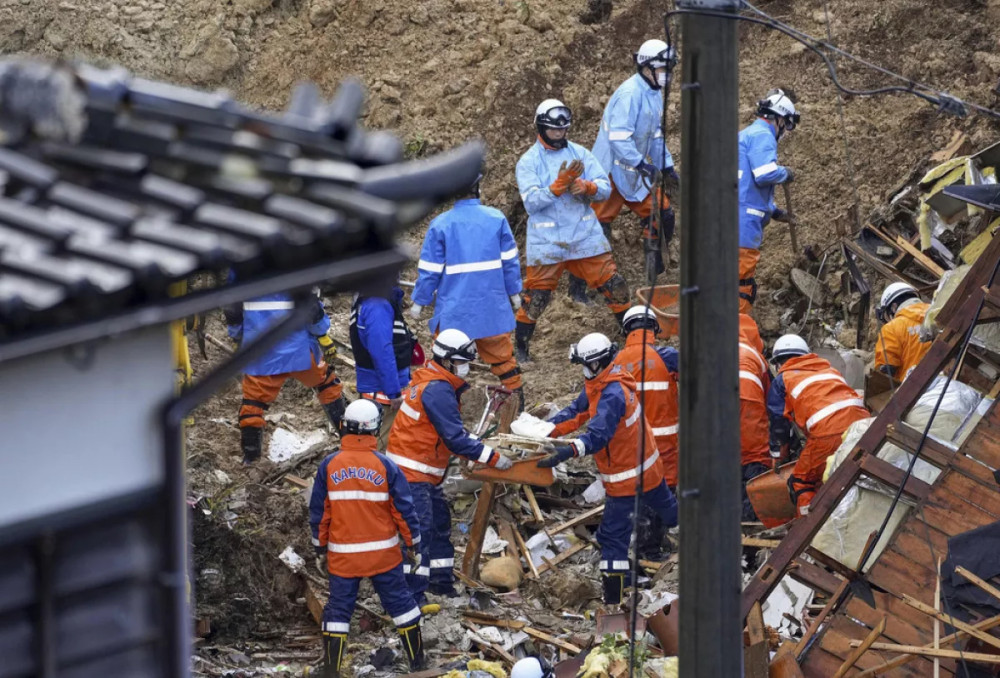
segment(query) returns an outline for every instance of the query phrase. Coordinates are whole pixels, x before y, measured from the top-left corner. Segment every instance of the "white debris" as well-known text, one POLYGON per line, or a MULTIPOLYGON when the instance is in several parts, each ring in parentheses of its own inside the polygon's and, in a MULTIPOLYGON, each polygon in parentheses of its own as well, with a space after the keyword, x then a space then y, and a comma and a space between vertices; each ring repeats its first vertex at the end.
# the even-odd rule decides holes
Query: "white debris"
POLYGON ((812 589, 793 580, 789 576, 785 576, 767 599, 762 608, 765 625, 776 629, 784 635, 789 637, 800 629, 785 617, 786 613, 795 619, 801 620, 803 611, 815 595, 812 589))
POLYGON ((544 531, 540 531, 527 540, 525 545, 530 553, 532 562, 538 567, 544 565, 544 559, 552 559, 560 552, 564 551, 572 545, 568 538, 560 535, 550 538, 544 531), (554 551, 552 547, 553 541, 558 551, 554 551))
POLYGON ((278 557, 282 562, 286 564, 293 573, 297 573, 302 570, 306 563, 302 557, 298 555, 292 546, 288 546, 278 557))
POLYGON ((638 611, 642 616, 647 617, 651 616, 664 607, 672 603, 679 598, 677 595, 668 591, 655 591, 643 590, 640 599, 638 606, 638 611))
POLYGON ((507 540, 500 539, 497 533, 492 526, 488 526, 484 538, 481 553, 492 555, 501 553, 507 548, 508 544, 507 540))
POLYGON ((218 483, 222 485, 227 485, 231 483, 231 479, 229 475, 220 469, 213 470, 213 479, 218 483))
POLYGON ((511 423, 511 432, 516 435, 535 438, 547 438, 555 427, 555 424, 540 419, 526 412, 522 412, 516 420, 511 423))
POLYGON ((269 443, 268 458, 273 462, 277 463, 285 461, 304 452, 311 447, 326 441, 327 433, 320 428, 303 434, 297 434, 282 428, 277 428, 272 435, 269 443))
POLYGON ((602 481, 599 477, 585 489, 582 495, 586 503, 591 504, 599 503, 604 501, 606 494, 602 481))

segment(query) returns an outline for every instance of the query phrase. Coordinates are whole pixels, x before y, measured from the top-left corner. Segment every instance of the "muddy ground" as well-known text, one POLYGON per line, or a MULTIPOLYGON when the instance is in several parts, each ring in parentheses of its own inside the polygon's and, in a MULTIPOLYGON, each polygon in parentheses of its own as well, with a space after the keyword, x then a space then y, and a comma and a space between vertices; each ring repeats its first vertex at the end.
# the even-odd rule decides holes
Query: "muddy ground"
MULTIPOLYGON (((330 94, 342 78, 356 74, 370 93, 366 125, 397 130, 411 158, 433 153, 478 136, 489 142, 484 201, 503 209, 522 238, 525 217, 512 176, 516 159, 533 142, 532 114, 538 100, 559 96, 575 110, 574 140, 591 145, 605 100, 631 70, 630 55, 645 38, 656 37, 666 3, 647 0, 596 2, 585 0, 425 0, 403 4, 375 0, 0 0, 0 50, 120 64, 147 76, 208 88, 226 88, 251 104, 282 109, 295 82, 311 78, 330 94), (609 19, 600 22, 600 8, 614 4, 609 19)), ((798 97, 803 123, 781 146, 781 160, 795 169, 794 207, 801 220, 800 240, 821 255, 835 240, 834 225, 856 199, 862 219, 886 201, 886 193, 957 131, 965 131, 976 149, 994 141, 999 126, 978 115, 963 119, 940 116, 925 102, 903 95, 846 99, 840 120, 837 96, 819 59, 788 38, 760 27, 741 26, 740 112, 743 123, 751 122, 755 100, 773 86, 790 87, 798 97), (846 160, 844 134, 852 162, 846 160)), ((196 585, 199 615, 212 619, 210 642, 248 641, 283 625, 310 625, 297 584, 274 557, 288 545, 310 554, 305 509, 296 487, 267 481, 274 470, 268 461, 247 472, 239 463, 237 419, 240 391, 235 381, 196 412, 187 440, 192 495, 204 497, 193 529, 196 572, 210 571, 196 585), (227 527, 227 510, 240 517, 227 527)), ((884 0, 771 0, 758 3, 763 10, 812 34, 831 34, 841 48, 972 101, 991 105, 1000 71, 1000 0, 884 0)), ((568 344, 590 331, 614 332, 614 322, 604 307, 581 308, 557 294, 538 330, 532 349, 537 363, 524 371, 529 403, 568 399, 583 380, 565 359, 568 344)), ((801 318, 803 298, 787 289, 789 269, 801 256, 790 251, 787 230, 775 224, 764 239, 757 317, 768 340, 801 318)), ((271 415, 294 415, 282 423, 304 431, 324 426, 324 417, 308 389, 290 383, 271 415)), ((620 265, 633 288, 641 281, 636 219, 627 215, 616 222, 613 242, 620 265)), ((876 87, 887 81, 867 70, 839 61, 841 80, 853 88, 876 87)), ((676 82, 668 103, 668 141, 681 166, 685 155, 679 147, 679 99, 676 82)), ((832 296, 820 315, 849 346, 851 332, 837 332, 843 298, 832 296)), ((330 299, 338 336, 347 339, 347 300, 330 299)), ((838 288, 843 265, 834 251, 823 276, 832 290, 838 288)), ((209 344, 207 359, 195 356, 196 377, 225 356, 222 350, 209 344)), ((224 338, 220 320, 214 317, 209 332, 224 338)), ((405 237, 418 248, 422 228, 405 237)), ((876 294, 886 281, 874 280, 876 294)), ((664 280, 677 280, 676 268, 664 280)))

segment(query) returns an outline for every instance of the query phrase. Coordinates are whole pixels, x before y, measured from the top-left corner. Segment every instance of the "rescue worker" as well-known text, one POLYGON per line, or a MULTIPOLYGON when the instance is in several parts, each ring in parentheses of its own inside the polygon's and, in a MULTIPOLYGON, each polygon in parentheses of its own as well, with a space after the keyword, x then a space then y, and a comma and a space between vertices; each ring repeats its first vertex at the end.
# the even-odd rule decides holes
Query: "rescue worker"
POLYGON ((677 525, 677 505, 673 494, 664 480, 662 467, 652 430, 642 413, 635 381, 624 366, 613 362, 618 348, 603 334, 591 332, 570 348, 570 362, 581 365, 585 379, 584 388, 574 402, 548 420, 556 424, 550 437, 563 437, 587 423, 587 431, 578 438, 552 446, 552 453, 537 462, 538 467, 551 468, 572 457, 593 455, 606 492, 605 509, 596 536, 601 549, 600 565, 604 602, 609 605, 621 604, 630 567, 629 552, 637 478, 641 472, 643 491, 640 503, 656 512, 666 527, 677 525), (642 462, 637 464, 641 446, 642 462))
POLYGON ((888 285, 882 295, 876 314, 882 325, 876 345, 874 367, 899 381, 903 380, 916 365, 920 362, 929 350, 932 342, 921 340, 921 330, 929 305, 921 301, 915 288, 905 283, 898 282, 888 285))
POLYGON ((536 108, 537 142, 518 160, 516 173, 519 191, 528 215, 526 242, 527 275, 515 332, 517 358, 522 364, 529 359, 529 343, 538 320, 547 306, 564 270, 585 280, 586 284, 603 294, 609 307, 619 321, 629 306, 630 291, 624 278, 618 271, 608 242, 589 203, 607 199, 610 194, 610 183, 607 175, 590 151, 566 138, 573 118, 570 109, 557 99, 547 99, 536 108))
POLYGON ((542 657, 528 656, 516 662, 511 669, 510 678, 554 678, 555 674, 552 667, 542 657))
POLYGON ((430 322, 431 333, 437 333, 442 328, 458 329, 474 340, 478 352, 505 388, 515 391, 523 411, 524 399, 521 370, 514 356, 510 333, 515 327, 513 310, 520 307, 521 279, 517 245, 504 214, 495 208, 482 205, 480 201, 480 176, 465 197, 458 200, 452 208, 432 220, 425 236, 418 266, 418 277, 412 294, 413 302, 409 314, 418 319, 423 308, 434 303, 434 314, 430 322))
POLYGON ((792 100, 782 89, 771 90, 757 105, 757 120, 739 132, 738 148, 739 160, 738 180, 739 200, 739 277, 740 313, 749 313, 756 298, 757 288, 755 273, 759 260, 764 228, 772 218, 780 222, 788 222, 788 213, 775 205, 773 197, 775 185, 793 181, 795 175, 791 169, 777 164, 778 142, 786 132, 794 129, 801 119, 792 100))
MULTIPOLYGON (((330 323, 317 292, 315 300, 315 313, 309 326, 295 331, 281 341, 265 355, 247 366, 242 381, 243 399, 239 414, 239 422, 244 465, 254 463, 261 456, 265 412, 276 399, 285 381, 291 377, 316 391, 318 399, 332 424, 337 429, 346 406, 341 382, 327 360, 336 355, 336 348, 328 334, 330 323)), ((295 305, 291 295, 284 293, 276 293, 245 302, 241 305, 228 307, 224 311, 229 335, 238 346, 253 341, 291 312, 295 305)))
POLYGON ((739 356, 740 412, 743 521, 754 522, 757 518, 746 491, 746 482, 770 469, 774 465, 770 455, 769 434, 769 422, 766 399, 771 380, 770 370, 763 354, 764 348, 756 322, 748 315, 740 313, 739 318, 739 356))
POLYGON ((381 424, 381 409, 371 400, 360 399, 347 406, 341 424, 341 447, 319 463, 310 501, 310 523, 313 544, 318 557, 324 558, 329 575, 330 595, 323 612, 324 678, 338 677, 361 579, 369 578, 383 605, 402 637, 402 645, 413 671, 423 667, 423 650, 420 624, 421 612, 405 582, 400 545, 401 538, 409 559, 419 561, 417 550, 421 537, 417 516, 407 481, 398 466, 376 451, 376 436, 381 424))
MULTIPOLYGON (((606 105, 592 152, 611 179, 611 194, 607 199, 593 206, 606 235, 610 234, 611 225, 624 205, 640 217, 647 260, 647 275, 656 275, 664 271, 661 245, 668 246, 674 233, 675 217, 670 198, 677 189, 679 180, 672 156, 666 147, 662 129, 663 95, 677 61, 676 53, 662 40, 652 39, 644 42, 633 56, 636 72, 619 86, 606 105), (661 171, 665 176, 668 195, 660 195, 659 205, 661 234, 657 229, 651 214, 653 206, 652 188, 658 184, 661 171)), ((571 290, 583 291, 582 280, 575 289, 571 278, 571 290)))
POLYGON ((794 467, 788 482, 790 495, 800 515, 806 515, 813 497, 821 484, 827 458, 837 450, 842 441, 842 436, 852 423, 870 416, 856 391, 848 385, 842 376, 829 362, 810 352, 806 342, 797 335, 788 334, 776 340, 772 353, 772 361, 779 370, 768 391, 767 405, 770 421, 770 448, 772 458, 785 458, 791 439, 793 422, 806 435, 806 443, 794 467))
POLYGON ((384 450, 391 424, 402 401, 402 391, 409 382, 415 339, 404 319, 401 305, 403 294, 402 289, 395 285, 387 295, 356 295, 352 305, 349 328, 351 345, 356 365, 357 389, 362 398, 374 401, 383 409, 382 424, 378 437, 378 450, 384 450))
POLYGON ((460 330, 448 328, 439 333, 434 340, 431 360, 426 366, 415 371, 389 435, 386 456, 400 467, 410 485, 423 539, 420 545, 422 564, 419 568, 405 568, 409 587, 418 603, 424 606, 426 590, 437 595, 454 596, 454 550, 451 540, 451 513, 441 488, 451 453, 504 471, 512 466, 511 461, 470 434, 463 425, 459 407, 459 397, 469 387, 465 381, 470 363, 476 356, 475 342, 460 330))

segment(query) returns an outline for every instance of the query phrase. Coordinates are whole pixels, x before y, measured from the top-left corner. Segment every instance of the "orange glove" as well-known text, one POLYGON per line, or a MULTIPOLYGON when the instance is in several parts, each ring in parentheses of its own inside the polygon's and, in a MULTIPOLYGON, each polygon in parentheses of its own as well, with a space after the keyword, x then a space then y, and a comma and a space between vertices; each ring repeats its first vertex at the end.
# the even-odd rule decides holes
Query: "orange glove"
POLYGON ((550 184, 550 189, 554 195, 560 196, 569 190, 575 180, 579 177, 583 170, 583 163, 579 160, 575 160, 567 166, 565 161, 561 164, 557 179, 550 184))
POLYGON ((578 178, 574 180, 569 192, 573 195, 586 195, 591 196, 595 195, 598 189, 596 183, 584 179, 578 178))

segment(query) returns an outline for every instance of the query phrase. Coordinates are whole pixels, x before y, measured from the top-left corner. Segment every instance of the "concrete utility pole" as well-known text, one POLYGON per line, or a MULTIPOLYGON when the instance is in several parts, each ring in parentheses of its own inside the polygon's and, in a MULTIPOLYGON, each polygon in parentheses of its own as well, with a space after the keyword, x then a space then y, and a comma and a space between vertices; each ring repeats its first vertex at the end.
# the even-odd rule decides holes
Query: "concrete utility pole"
MULTIPOLYGON (((683 66, 682 102, 681 261, 680 438, 680 671, 681 678, 740 677, 743 653, 740 608, 740 445, 738 355, 738 202, 737 198, 738 74, 738 37, 736 20, 691 14, 682 16, 683 66)), ((739 3, 734 0, 678 0, 677 8, 735 12, 739 3)))

